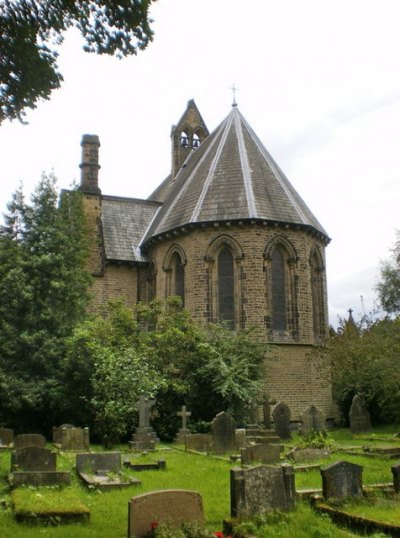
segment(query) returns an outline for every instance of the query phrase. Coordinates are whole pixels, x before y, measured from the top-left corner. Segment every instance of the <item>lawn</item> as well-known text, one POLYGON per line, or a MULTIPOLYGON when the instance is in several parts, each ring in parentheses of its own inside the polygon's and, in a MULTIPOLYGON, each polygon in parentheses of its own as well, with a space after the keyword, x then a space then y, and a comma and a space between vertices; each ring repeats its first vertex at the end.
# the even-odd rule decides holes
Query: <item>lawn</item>
MULTIPOLYGON (((126 445, 117 448, 125 451, 123 458, 134 458, 141 462, 166 460, 166 470, 136 472, 124 469, 124 474, 142 479, 142 485, 102 492, 94 488, 86 488, 73 471, 71 486, 64 488, 18 488, 11 494, 6 478, 10 468, 10 451, 0 452, 0 511, 0 537, 5 538, 31 538, 47 536, 53 538, 127 538, 127 526, 128 502, 132 496, 154 490, 177 488, 199 491, 203 498, 207 526, 214 531, 222 530, 222 520, 230 516, 230 497, 229 470, 233 465, 228 461, 210 456, 191 454, 165 446, 151 454, 144 456, 128 452, 126 445), (56 525, 16 523, 12 507, 13 502, 34 514, 43 505, 67 510, 75 504, 87 506, 91 513, 88 523, 68 523, 56 525)), ((356 536, 348 531, 335 527, 327 516, 317 515, 306 502, 299 502, 294 513, 266 516, 248 525, 248 530, 258 537, 295 538, 322 538, 356 536)), ((339 451, 318 463, 322 465, 344 459, 364 466, 363 481, 365 485, 392 481, 391 466, 394 461, 381 458, 372 459, 362 455, 349 455, 339 451)), ((381 438, 387 436, 386 444, 393 441, 393 431, 375 431, 373 437, 356 439, 346 430, 338 430, 330 433, 340 447, 374 445, 382 443, 381 438)), ((318 470, 296 473, 296 489, 321 488, 321 478, 318 470)), ((60 453, 56 464, 59 470, 74 470, 75 455, 70 453, 60 453)), ((296 444, 296 434, 290 445, 296 444)))

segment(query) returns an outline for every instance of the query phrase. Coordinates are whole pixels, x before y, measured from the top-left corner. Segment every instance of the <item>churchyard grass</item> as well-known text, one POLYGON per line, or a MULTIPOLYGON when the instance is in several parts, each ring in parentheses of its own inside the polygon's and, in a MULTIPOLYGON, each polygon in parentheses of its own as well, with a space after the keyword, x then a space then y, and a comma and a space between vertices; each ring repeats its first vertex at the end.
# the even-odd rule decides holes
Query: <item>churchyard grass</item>
MULTIPOLYGON (((126 445, 112 449, 123 451, 122 460, 127 459, 143 462, 155 462, 160 459, 166 460, 166 471, 135 472, 123 468, 123 473, 142 479, 142 486, 106 491, 85 487, 74 471, 75 453, 60 452, 57 459, 57 470, 72 470, 72 484, 66 488, 17 488, 12 498, 6 479, 10 466, 10 451, 0 452, 0 504, 0 537, 5 538, 37 538, 41 537, 62 538, 126 538, 128 503, 130 497, 153 490, 179 488, 199 491, 203 498, 206 520, 209 528, 216 531, 221 530, 223 518, 229 518, 230 506, 229 470, 233 465, 224 459, 186 453, 181 450, 158 450, 145 456, 126 451, 126 445), (13 500, 21 507, 35 510, 35 505, 42 501, 51 508, 61 508, 67 510, 74 503, 83 504, 91 510, 89 523, 67 523, 59 525, 34 525, 16 522, 11 508, 13 500)), ((325 516, 317 515, 306 502, 300 502, 294 514, 286 514, 266 517, 269 522, 267 526, 258 527, 255 536, 280 538, 295 536, 299 538, 357 536, 349 531, 339 529, 325 516)), ((360 455, 351 455, 337 452, 329 458, 317 462, 322 465, 342 459, 364 466, 363 485, 393 481, 390 469, 393 461, 382 458, 370 458, 360 455)), ((296 474, 296 489, 321 488, 321 479, 318 469, 296 474)), ((374 439, 348 443, 354 438, 344 430, 330 433, 341 446, 376 444, 374 439)), ((394 430, 386 432, 388 440, 393 439, 394 430)), ((384 432, 375 432, 375 436, 380 437, 384 432)), ((94 445, 93 450, 103 450, 94 445)), ((296 436, 290 445, 296 444, 296 436)))

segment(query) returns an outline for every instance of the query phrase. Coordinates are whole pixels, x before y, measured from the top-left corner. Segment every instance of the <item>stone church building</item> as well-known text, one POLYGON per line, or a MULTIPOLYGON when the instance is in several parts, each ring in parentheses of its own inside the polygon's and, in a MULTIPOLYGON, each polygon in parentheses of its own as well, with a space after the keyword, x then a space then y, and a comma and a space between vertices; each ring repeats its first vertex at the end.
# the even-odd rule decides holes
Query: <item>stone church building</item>
POLYGON ((184 305, 199 322, 224 320, 234 330, 252 326, 261 328, 267 342, 273 343, 279 359, 268 363, 265 389, 271 401, 283 401, 289 405, 293 420, 297 420, 308 405, 313 404, 322 409, 328 418, 334 416, 330 388, 319 380, 317 367, 308 352, 327 336, 328 326, 325 248, 329 241, 327 233, 295 190, 240 112, 235 102, 230 113, 211 134, 192 99, 179 122, 171 128, 172 158, 171 173, 146 200, 113 196, 102 193, 98 179, 100 142, 96 135, 84 135, 82 141, 81 184, 89 226, 92 234, 90 268, 94 276, 93 299, 96 306, 111 298, 122 298, 132 308, 137 302, 180 295, 184 305))

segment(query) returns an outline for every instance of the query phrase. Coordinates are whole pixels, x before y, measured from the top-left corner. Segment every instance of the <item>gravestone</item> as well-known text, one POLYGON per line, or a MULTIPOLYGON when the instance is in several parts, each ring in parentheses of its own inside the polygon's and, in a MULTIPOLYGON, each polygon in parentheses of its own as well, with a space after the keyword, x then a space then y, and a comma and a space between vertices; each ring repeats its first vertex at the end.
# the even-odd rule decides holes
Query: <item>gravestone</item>
POLYGON ((195 434, 190 434, 185 436, 185 450, 192 450, 200 452, 210 452, 212 445, 212 438, 211 434, 206 434, 199 433, 195 434))
POLYGON ((363 497, 362 482, 362 476, 363 468, 362 466, 345 461, 340 461, 331 464, 321 469, 323 496, 327 499, 338 499, 350 497, 363 497))
POLYGON ((131 485, 140 485, 142 481, 135 479, 125 480, 121 478, 121 452, 103 452, 101 453, 81 453, 76 455, 76 470, 81 479, 89 486, 93 486, 102 489, 112 489, 130 486, 131 485))
POLYGON ((75 427, 72 425, 66 424, 59 427, 53 427, 53 443, 59 448, 63 450, 85 450, 89 449, 89 428, 83 428, 75 427))
POLYGON ((290 451, 287 455, 287 459, 294 461, 296 463, 303 462, 307 462, 319 460, 328 457, 331 451, 325 449, 301 448, 296 447, 290 451))
POLYGON ((44 448, 46 444, 46 440, 44 436, 40 434, 20 434, 14 437, 14 445, 15 449, 23 448, 33 446, 44 448))
POLYGON ((100 452, 98 453, 81 453, 76 455, 76 469, 78 473, 95 474, 99 470, 106 470, 112 472, 119 472, 121 469, 121 452, 100 452))
POLYGON ((258 444, 253 444, 241 449, 241 461, 242 465, 248 465, 255 461, 259 461, 263 463, 276 463, 280 461, 280 456, 282 448, 280 445, 266 444, 256 443, 258 444))
POLYGON ((246 435, 246 429, 242 428, 236 428, 235 431, 235 447, 238 451, 239 450, 246 447, 247 440, 246 435))
POLYGON ((56 453, 48 449, 35 446, 30 446, 15 450, 11 455, 11 470, 17 470, 15 469, 26 471, 56 471, 56 453))
POLYGON ((362 433, 371 431, 371 425, 370 414, 361 395, 356 394, 353 398, 349 414, 350 429, 352 433, 362 433))
POLYGON ((28 446, 16 449, 11 455, 11 472, 9 476, 9 481, 13 487, 27 485, 38 487, 41 486, 66 485, 70 484, 71 476, 69 472, 56 471, 56 454, 45 448, 36 446, 28 446))
POLYGON ((232 451, 235 451, 235 423, 233 417, 229 414, 225 412, 221 412, 213 419, 211 427, 212 429, 213 443, 213 447, 212 449, 214 453, 220 454, 232 451))
POLYGON ((14 440, 14 431, 11 429, 4 428, 0 428, 0 448, 7 448, 12 447, 14 440))
POLYGON ((185 440, 186 435, 190 434, 190 432, 188 428, 187 427, 187 419, 191 416, 191 412, 187 411, 187 410, 186 406, 182 406, 181 411, 177 412, 177 416, 181 417, 182 421, 182 425, 177 435, 176 436, 174 441, 177 443, 183 444, 185 440))
POLYGON ((272 413, 274 421, 275 430, 281 439, 291 439, 290 424, 290 409, 286 404, 282 402, 278 402, 274 408, 272 413))
POLYGON ((230 476, 231 506, 231 517, 242 518, 252 517, 276 510, 283 511, 287 511, 295 507, 295 488, 294 471, 291 465, 284 464, 278 467, 276 466, 259 466, 248 469, 235 468, 231 469, 230 476))
POLYGON ((155 403, 155 400, 147 400, 145 396, 141 395, 138 402, 136 404, 139 410, 139 425, 136 429, 129 444, 131 450, 141 451, 142 450, 153 450, 155 446, 155 443, 159 441, 153 429, 150 425, 150 412, 155 403))
POLYGON ((204 521, 204 515, 202 497, 198 492, 185 490, 166 490, 162 491, 156 491, 136 496, 131 499, 128 504, 128 538, 143 538, 150 533, 151 529, 156 525, 165 524, 173 528, 180 528, 182 524, 187 522, 196 521, 203 525, 204 521))
POLYGON ((306 408, 301 416, 302 424, 301 431, 302 435, 306 435, 312 431, 323 431, 325 428, 325 416, 322 411, 312 404, 306 408))
POLYGON ((400 493, 400 463, 397 463, 391 466, 391 470, 393 475, 393 486, 394 490, 396 493, 400 493))

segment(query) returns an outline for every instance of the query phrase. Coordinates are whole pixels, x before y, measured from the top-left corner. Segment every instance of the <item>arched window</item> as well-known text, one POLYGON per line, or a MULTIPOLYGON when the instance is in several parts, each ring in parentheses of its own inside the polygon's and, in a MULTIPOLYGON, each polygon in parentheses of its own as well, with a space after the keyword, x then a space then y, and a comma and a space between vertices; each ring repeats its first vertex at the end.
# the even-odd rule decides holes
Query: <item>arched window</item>
POLYGON ((173 277, 173 286, 172 294, 175 295, 180 296, 182 300, 182 303, 184 303, 184 286, 185 282, 184 275, 184 266, 180 256, 176 251, 171 258, 171 265, 173 277))
POLYGON ((180 137, 180 145, 183 147, 188 147, 189 145, 189 137, 185 131, 182 131, 180 137))
POLYGON ((278 248, 273 251, 271 259, 271 275, 272 287, 271 291, 272 301, 272 329, 277 330, 286 330, 287 326, 286 299, 285 268, 285 263, 283 254, 280 248, 278 248))
POLYGON ((198 134, 194 132, 192 140, 192 146, 194 150, 200 146, 200 138, 198 134))
POLYGON ((166 274, 165 287, 165 295, 166 297, 174 295, 180 296, 184 305, 185 298, 185 273, 186 257, 184 251, 177 242, 170 247, 164 260, 163 267, 166 274))
POLYGON ((225 246, 220 252, 218 256, 218 295, 219 319, 228 323, 233 329, 234 325, 235 315, 234 292, 234 262, 232 253, 228 246, 225 246))
POLYGON ((326 330, 325 315, 324 292, 324 267, 322 257, 318 249, 314 248, 311 253, 310 260, 311 287, 312 299, 313 321, 314 336, 318 341, 325 336, 326 330))
POLYGON ((298 291, 297 258, 296 251, 291 243, 282 235, 277 235, 268 244, 264 254, 265 261, 266 287, 266 301, 267 309, 265 320, 268 337, 271 341, 297 341, 299 336, 298 291))
POLYGON ((242 290, 242 261, 244 257, 243 251, 241 246, 234 238, 227 234, 219 234, 210 243, 205 255, 207 282, 207 290, 208 300, 206 316, 208 320, 212 322, 223 321, 233 330, 243 328, 243 315, 241 298, 242 290))

